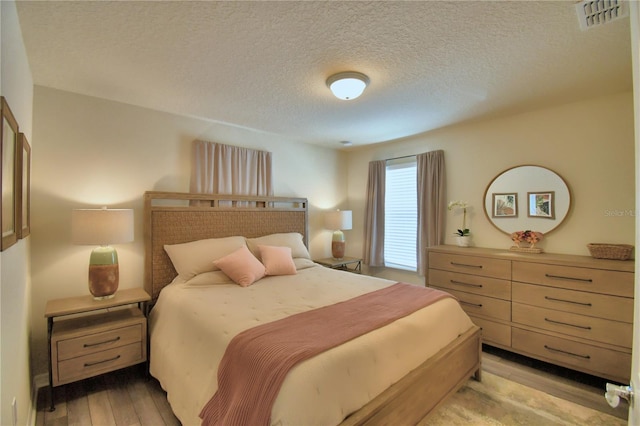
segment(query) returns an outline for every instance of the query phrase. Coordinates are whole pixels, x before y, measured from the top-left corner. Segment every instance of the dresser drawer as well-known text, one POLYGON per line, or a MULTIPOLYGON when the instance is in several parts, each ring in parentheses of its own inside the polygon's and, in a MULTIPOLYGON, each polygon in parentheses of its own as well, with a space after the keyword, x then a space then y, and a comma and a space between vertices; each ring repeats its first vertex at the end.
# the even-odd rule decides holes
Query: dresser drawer
POLYGON ((512 348, 523 353, 552 363, 556 363, 583 371, 587 371, 599 376, 609 378, 624 383, 629 381, 631 369, 631 354, 589 345, 525 330, 514 327, 512 331, 512 348))
POLYGON ((512 302, 512 322, 547 330, 609 344, 630 348, 632 344, 632 324, 591 317, 512 302))
POLYGON ((57 341, 57 346, 58 360, 61 361, 67 359, 104 351, 113 348, 143 341, 143 336, 142 323, 102 332, 98 333, 89 334, 79 337, 57 341))
POLYGON ((511 282, 507 280, 492 278, 434 269, 429 269, 429 285, 453 290, 457 290, 506 300, 511 300, 511 282))
POLYGON ((472 256, 433 252, 429 252, 429 268, 432 268, 482 276, 511 280, 511 261, 477 256, 472 256))
POLYGON ((507 325, 471 315, 470 314, 471 321, 482 329, 482 342, 490 344, 493 343, 505 347, 511 347, 511 327, 507 325))
POLYGON ((579 314, 629 323, 633 323, 633 299, 565 289, 513 282, 512 287, 512 301, 520 303, 579 314))
POLYGON ((511 302, 503 300, 448 289, 443 289, 453 295, 458 299, 460 304, 464 311, 471 315, 478 315, 508 321, 511 319, 511 302))
POLYGON ((634 287, 634 273, 615 271, 555 265, 528 262, 514 261, 512 269, 513 281, 536 284, 540 284, 548 286, 583 291, 627 297, 633 297, 634 287))
POLYGON ((57 377, 54 376, 54 385, 59 385, 75 381, 139 363, 145 360, 144 358, 143 341, 95 353, 59 362, 57 366, 57 377))

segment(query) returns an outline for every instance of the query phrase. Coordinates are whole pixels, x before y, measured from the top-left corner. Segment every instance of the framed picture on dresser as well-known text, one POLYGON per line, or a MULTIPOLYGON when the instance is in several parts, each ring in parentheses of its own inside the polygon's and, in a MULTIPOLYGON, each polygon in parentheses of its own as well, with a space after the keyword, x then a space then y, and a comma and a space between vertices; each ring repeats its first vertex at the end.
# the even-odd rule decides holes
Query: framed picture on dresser
POLYGON ((20 207, 16 199, 16 172, 18 169, 17 164, 18 124, 4 96, 0 98, 1 111, 0 130, 0 150, 1 158, 0 165, 1 171, 0 176, 1 182, 1 213, 0 218, 1 240, 0 250, 4 250, 16 243, 20 207))

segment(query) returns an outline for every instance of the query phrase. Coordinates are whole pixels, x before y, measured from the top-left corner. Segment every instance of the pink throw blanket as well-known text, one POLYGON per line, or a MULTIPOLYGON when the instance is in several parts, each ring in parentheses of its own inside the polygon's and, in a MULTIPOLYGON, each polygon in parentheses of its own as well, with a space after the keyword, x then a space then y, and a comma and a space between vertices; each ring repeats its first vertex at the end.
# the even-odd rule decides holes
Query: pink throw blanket
POLYGON ((288 371, 297 364, 322 352, 337 346, 408 315, 445 297, 451 297, 448 293, 433 289, 402 283, 397 284, 341 302, 284 318, 243 331, 233 338, 226 350, 218 370, 218 390, 201 411, 202 424, 207 426, 214 425, 269 425, 272 407, 288 371))

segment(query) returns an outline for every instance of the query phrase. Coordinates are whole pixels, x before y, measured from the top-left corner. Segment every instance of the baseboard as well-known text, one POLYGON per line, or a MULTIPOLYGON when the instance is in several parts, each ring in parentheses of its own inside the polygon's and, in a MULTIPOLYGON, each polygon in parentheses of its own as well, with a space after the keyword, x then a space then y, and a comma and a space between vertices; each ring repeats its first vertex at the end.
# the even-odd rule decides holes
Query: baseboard
POLYGON ((47 373, 43 373, 35 376, 33 380, 32 392, 31 401, 32 399, 31 409, 28 416, 27 423, 28 426, 35 426, 37 414, 38 393, 40 389, 49 386, 49 379, 47 373))
POLYGON ((36 375, 34 378, 34 388, 40 389, 41 388, 46 387, 50 384, 49 383, 48 373, 41 373, 43 374, 36 375))

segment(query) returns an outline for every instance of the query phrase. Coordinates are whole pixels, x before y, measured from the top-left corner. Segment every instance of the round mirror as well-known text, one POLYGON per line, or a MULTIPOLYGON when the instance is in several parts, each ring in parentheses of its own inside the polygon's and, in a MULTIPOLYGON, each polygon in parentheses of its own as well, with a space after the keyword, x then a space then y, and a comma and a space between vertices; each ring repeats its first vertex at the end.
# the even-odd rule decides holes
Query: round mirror
POLYGON ((547 234, 560 225, 568 213, 570 208, 571 200, 569 188, 563 178, 551 170, 544 167, 532 165, 522 165, 505 170, 492 180, 485 191, 484 200, 484 210, 487 217, 492 224, 501 231, 508 234, 516 231, 531 230, 547 234))

